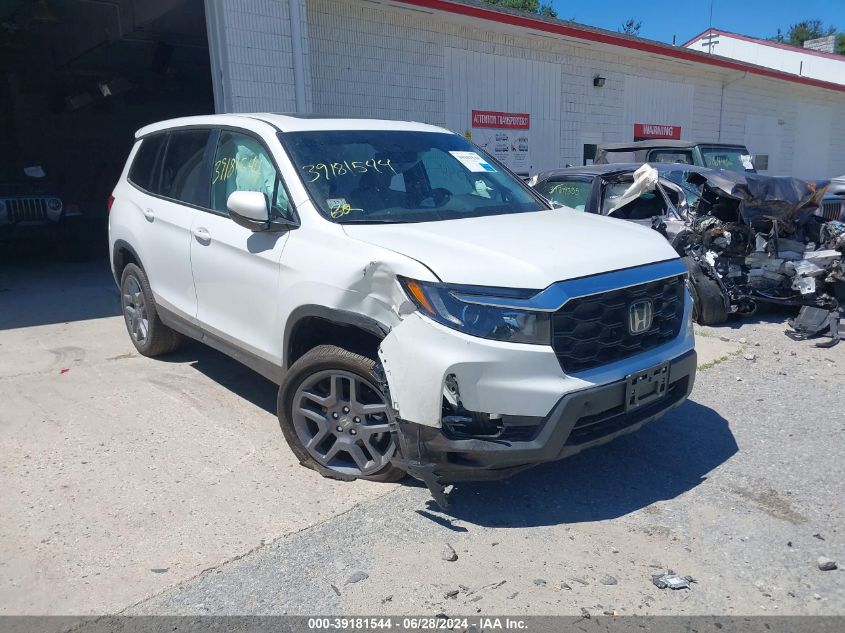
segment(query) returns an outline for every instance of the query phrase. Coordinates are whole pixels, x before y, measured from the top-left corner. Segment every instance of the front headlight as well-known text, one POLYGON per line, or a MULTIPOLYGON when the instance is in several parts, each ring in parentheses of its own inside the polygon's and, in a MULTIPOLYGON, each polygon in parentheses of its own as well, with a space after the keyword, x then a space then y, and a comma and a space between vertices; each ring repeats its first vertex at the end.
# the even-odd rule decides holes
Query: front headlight
POLYGON ((483 305, 483 298, 517 297, 512 289, 458 288, 447 285, 400 278, 403 289, 412 302, 427 316, 446 326, 474 336, 501 341, 547 345, 551 343, 551 333, 550 317, 549 313, 483 305), (479 303, 462 300, 455 295, 459 292, 463 296, 472 295, 479 297, 479 303))
POLYGON ((53 221, 57 221, 61 216, 63 208, 63 205, 61 200, 57 198, 49 198, 46 203, 47 213, 48 218, 53 221))

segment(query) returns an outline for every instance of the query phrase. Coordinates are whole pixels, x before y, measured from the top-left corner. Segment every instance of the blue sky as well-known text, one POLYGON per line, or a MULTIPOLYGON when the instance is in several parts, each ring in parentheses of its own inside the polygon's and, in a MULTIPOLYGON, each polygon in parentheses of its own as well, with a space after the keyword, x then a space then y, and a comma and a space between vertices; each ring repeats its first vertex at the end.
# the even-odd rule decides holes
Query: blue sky
MULTIPOLYGON (((618 30, 626 19, 630 17, 642 22, 640 37, 671 43, 673 35, 677 36, 677 43, 682 44, 710 26, 710 0, 649 0, 642 2, 626 0, 550 0, 562 19, 573 18, 578 22, 610 30, 618 30)), ((791 24, 807 19, 817 18, 845 33, 845 0, 713 0, 712 27, 752 36, 764 38, 774 35, 779 27, 785 32, 791 24)))

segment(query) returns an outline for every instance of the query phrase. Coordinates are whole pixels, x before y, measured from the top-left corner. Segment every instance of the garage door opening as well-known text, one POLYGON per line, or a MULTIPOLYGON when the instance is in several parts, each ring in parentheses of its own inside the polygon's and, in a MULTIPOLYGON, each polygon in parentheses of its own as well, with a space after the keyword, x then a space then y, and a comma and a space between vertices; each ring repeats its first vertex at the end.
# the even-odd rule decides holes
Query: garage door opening
MULTIPOLYGON (((32 196, 33 202, 22 202, 6 215, 7 230, 11 220, 33 223, 51 210, 36 196, 53 196, 62 199, 62 221, 83 218, 73 226, 85 227, 73 232, 52 231, 60 250, 70 242, 79 259, 105 251, 107 201, 131 147, 135 130, 147 123, 183 115, 213 113, 214 107, 204 5, 202 0, 0 0, 0 148, 1 195, 32 196)), ((22 241, 7 235, 0 234, 0 250, 8 252, 22 241)), ((37 235, 37 227, 31 225, 28 232, 37 235)))

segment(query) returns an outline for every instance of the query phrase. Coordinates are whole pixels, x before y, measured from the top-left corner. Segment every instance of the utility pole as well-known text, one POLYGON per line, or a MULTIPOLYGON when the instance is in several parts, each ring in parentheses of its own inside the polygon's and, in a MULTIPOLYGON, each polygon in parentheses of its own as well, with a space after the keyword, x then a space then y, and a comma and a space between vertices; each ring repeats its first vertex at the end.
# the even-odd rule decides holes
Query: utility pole
MULTIPOLYGON (((714 0, 710 0, 709 30, 712 31, 713 6, 714 0)), ((712 32, 708 41, 708 54, 712 54, 713 41, 712 32)))

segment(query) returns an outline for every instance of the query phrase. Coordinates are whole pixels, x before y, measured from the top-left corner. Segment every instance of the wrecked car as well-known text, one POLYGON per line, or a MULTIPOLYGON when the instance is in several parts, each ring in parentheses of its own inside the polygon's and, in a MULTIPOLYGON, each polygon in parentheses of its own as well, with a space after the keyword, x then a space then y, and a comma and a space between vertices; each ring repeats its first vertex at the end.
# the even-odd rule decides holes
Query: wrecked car
POLYGON ((577 210, 635 222, 657 230, 670 239, 687 227, 688 195, 680 185, 658 175, 654 168, 640 164, 606 164, 564 168, 542 172, 530 178, 527 183, 553 203, 577 210))
POLYGON ((703 324, 721 323, 732 313, 747 315, 755 312, 759 303, 814 307, 837 312, 845 290, 842 257, 845 250, 845 224, 819 216, 827 183, 784 177, 773 177, 724 171, 688 170, 686 181, 700 187, 701 195, 691 212, 690 227, 675 237, 672 244, 689 265, 691 289, 696 300, 696 319, 703 324))
POLYGON ((598 145, 595 160, 596 164, 629 163, 671 163, 693 165, 713 169, 733 171, 741 173, 756 173, 752 156, 745 145, 720 143, 700 143, 681 140, 663 139, 650 139, 638 141, 617 143, 604 143, 598 145))
POLYGON ((194 116, 142 127, 115 190, 109 220, 111 262, 127 330, 138 353, 152 357, 174 351, 186 335, 225 352, 279 384, 278 418, 285 438, 301 463, 330 478, 392 481, 408 473, 424 481, 442 505, 444 483, 504 477, 536 464, 563 458, 635 430, 683 403, 693 386, 697 366, 685 265, 664 238, 648 228, 553 206, 486 153, 461 136, 431 125, 372 120, 302 118, 270 114, 194 116))

